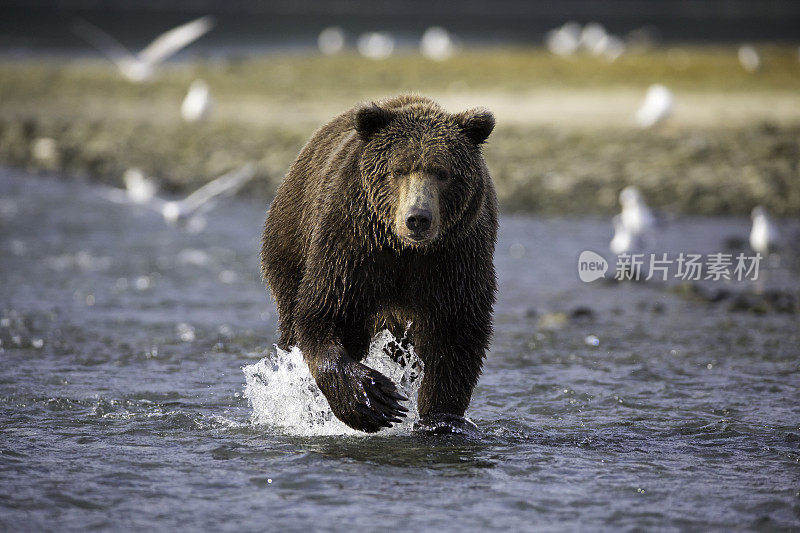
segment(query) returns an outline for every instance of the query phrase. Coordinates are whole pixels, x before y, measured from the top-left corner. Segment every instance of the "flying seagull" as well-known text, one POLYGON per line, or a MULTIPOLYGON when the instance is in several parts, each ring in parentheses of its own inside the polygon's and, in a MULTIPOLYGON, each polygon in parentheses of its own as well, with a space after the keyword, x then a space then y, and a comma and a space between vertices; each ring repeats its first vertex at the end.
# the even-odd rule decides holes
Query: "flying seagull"
POLYGON ((136 168, 127 169, 123 176, 123 181, 125 185, 125 190, 124 192, 126 199, 134 203, 143 204, 152 201, 157 195, 159 188, 158 182, 152 178, 147 176, 140 170, 136 168))
POLYGON ((99 192, 104 198, 112 202, 120 204, 131 204, 146 205, 154 201, 159 190, 160 186, 157 180, 147 175, 138 168, 129 168, 124 173, 122 177, 124 188, 110 187, 102 187, 99 192))
POLYGON ((213 208, 217 199, 226 196, 231 196, 255 176, 255 164, 249 162, 240 168, 222 175, 201 187, 182 200, 163 202, 160 211, 166 222, 174 225, 183 224, 191 218, 202 214, 213 208))
POLYGON ((126 189, 111 187, 104 188, 101 193, 107 200, 117 203, 134 204, 143 206, 157 212, 171 225, 186 227, 190 229, 202 229, 204 223, 202 215, 213 208, 219 198, 231 196, 255 176, 256 164, 249 162, 241 167, 225 174, 204 185, 183 199, 177 200, 165 200, 155 195, 154 182, 151 178, 146 178, 139 170, 128 170, 124 177, 126 189), (141 193, 144 189, 148 192, 147 196, 141 193))
POLYGON ((204 16, 174 28, 160 35, 138 53, 134 54, 106 32, 81 18, 73 24, 73 31, 107 56, 117 67, 123 76, 134 83, 149 80, 153 75, 156 67, 162 62, 202 36, 210 30, 214 24, 213 18, 209 16, 204 16))

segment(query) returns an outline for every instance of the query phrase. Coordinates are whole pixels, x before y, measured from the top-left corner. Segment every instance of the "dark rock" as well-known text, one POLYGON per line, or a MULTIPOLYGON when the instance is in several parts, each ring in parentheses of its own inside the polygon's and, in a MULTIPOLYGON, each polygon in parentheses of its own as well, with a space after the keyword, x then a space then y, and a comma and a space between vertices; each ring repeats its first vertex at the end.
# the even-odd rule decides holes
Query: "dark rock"
POLYGON ((571 310, 569 314, 570 319, 574 321, 590 321, 595 319, 596 315, 595 311, 588 307, 583 306, 579 306, 571 310))

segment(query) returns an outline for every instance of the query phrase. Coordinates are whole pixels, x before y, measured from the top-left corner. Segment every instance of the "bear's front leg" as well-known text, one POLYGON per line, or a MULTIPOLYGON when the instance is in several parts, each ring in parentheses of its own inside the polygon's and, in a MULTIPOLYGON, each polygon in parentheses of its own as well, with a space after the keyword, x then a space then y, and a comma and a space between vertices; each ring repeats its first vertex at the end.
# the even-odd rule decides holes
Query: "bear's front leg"
POLYGON ((424 363, 424 374, 418 397, 419 422, 415 425, 415 429, 436 433, 473 432, 478 428, 463 416, 470 403, 472 392, 480 376, 486 346, 490 332, 485 327, 477 327, 463 324, 458 327, 438 329, 424 329, 414 333, 414 346, 424 363))
POLYGON ((408 400, 398 392, 394 383, 381 373, 362 364, 349 355, 347 350, 336 337, 321 338, 318 331, 316 335, 310 332, 301 333, 300 346, 311 373, 320 389, 326 398, 335 416, 351 428, 367 432, 375 432, 384 427, 400 422, 408 410, 398 402, 408 400))
POLYGON ((343 242, 340 234, 330 235, 324 228, 346 227, 346 222, 335 219, 342 214, 336 210, 322 218, 327 222, 316 234, 309 251, 304 274, 297 293, 292 329, 311 373, 335 416, 351 428, 367 432, 375 432, 400 421, 408 410, 398 402, 408 400, 399 393, 393 382, 379 372, 358 362, 368 348, 371 335, 367 327, 372 315, 364 303, 373 299, 364 289, 369 285, 358 277, 362 271, 354 267, 352 243, 343 242))

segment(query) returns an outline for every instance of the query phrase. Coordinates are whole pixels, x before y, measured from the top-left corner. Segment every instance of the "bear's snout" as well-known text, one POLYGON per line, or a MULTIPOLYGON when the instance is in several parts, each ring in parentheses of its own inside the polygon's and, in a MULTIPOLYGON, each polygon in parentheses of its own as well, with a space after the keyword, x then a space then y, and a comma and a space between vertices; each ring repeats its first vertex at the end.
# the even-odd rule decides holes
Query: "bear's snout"
POLYGON ((430 228, 432 215, 429 210, 413 209, 407 214, 406 221, 406 227, 414 234, 420 234, 426 231, 430 228))
POLYGON ((395 218, 395 231, 400 238, 411 244, 419 244, 434 240, 439 234, 439 188, 436 181, 436 177, 419 172, 414 172, 404 178, 400 186, 400 196, 395 218))

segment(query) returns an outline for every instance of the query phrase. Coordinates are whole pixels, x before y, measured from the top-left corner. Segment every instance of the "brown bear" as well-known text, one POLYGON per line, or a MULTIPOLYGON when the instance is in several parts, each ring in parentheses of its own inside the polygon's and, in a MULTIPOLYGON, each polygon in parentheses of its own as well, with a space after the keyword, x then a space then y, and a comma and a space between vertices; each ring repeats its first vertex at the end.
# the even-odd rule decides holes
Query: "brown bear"
POLYGON ((493 258, 497 229, 496 193, 481 150, 495 123, 491 113, 481 108, 451 115, 430 99, 414 95, 404 95, 350 109, 316 131, 289 169, 268 212, 262 242, 262 273, 277 304, 281 346, 299 346, 312 374, 336 417, 352 428, 372 433, 399 421, 408 410, 398 402, 406 400, 388 378, 360 363, 375 333, 387 328, 399 338, 409 323, 408 337, 425 366, 417 402, 422 426, 428 428, 457 427, 463 417, 480 374, 491 334, 496 282, 493 258))

